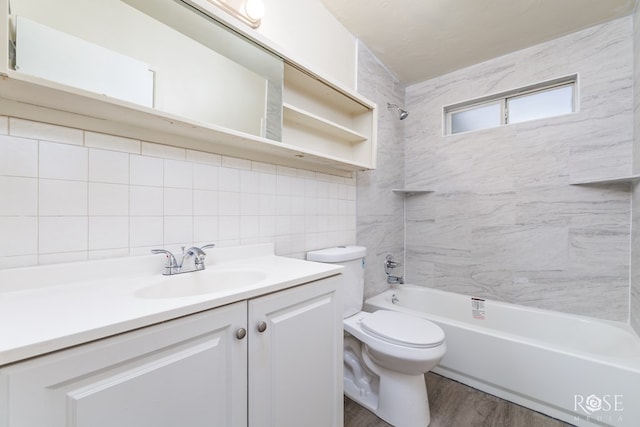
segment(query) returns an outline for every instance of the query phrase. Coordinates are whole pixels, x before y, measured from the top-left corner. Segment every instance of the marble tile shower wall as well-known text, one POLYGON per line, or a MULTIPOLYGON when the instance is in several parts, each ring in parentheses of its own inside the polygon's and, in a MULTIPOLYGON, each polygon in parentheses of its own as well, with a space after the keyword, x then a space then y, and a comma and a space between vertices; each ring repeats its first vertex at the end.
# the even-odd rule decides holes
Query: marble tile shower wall
MULTIPOLYGON (((635 330, 640 336, 640 183, 634 183, 633 188, 632 213, 631 263, 630 286, 630 323, 635 330)), ((633 77, 634 97, 634 129, 633 172, 636 174, 640 173, 640 11, 637 5, 633 15, 633 47, 634 73, 633 77)))
POLYGON ((302 258, 305 251, 334 245, 355 243, 356 188, 355 180, 257 162, 149 143, 135 140, 0 116, 0 237, 0 268, 109 257, 145 254, 153 247, 165 247, 176 251, 180 246, 213 242, 223 246, 274 241, 277 254, 302 258))
POLYGON ((377 103, 379 108, 378 133, 377 169, 358 173, 357 180, 358 211, 357 216, 357 243, 368 248, 365 272, 365 296, 368 297, 379 293, 388 288, 383 268, 383 263, 387 254, 392 254, 398 262, 403 263, 404 255, 404 197, 391 192, 395 188, 402 188, 404 184, 404 125, 406 121, 399 121, 396 111, 387 111, 386 102, 402 105, 404 101, 404 88, 399 81, 360 41, 358 47, 358 91, 364 96, 377 103))
POLYGON ((616 320, 627 320, 629 315, 629 270, 630 198, 629 184, 574 186, 571 181, 628 175, 632 170, 633 120, 632 55, 632 21, 628 16, 408 87, 406 92, 407 108, 413 112, 406 129, 406 186, 436 190, 429 194, 408 198, 406 208, 406 274, 409 282, 514 303, 616 320), (576 73, 578 77, 578 112, 569 115, 451 136, 443 136, 443 106, 576 73))

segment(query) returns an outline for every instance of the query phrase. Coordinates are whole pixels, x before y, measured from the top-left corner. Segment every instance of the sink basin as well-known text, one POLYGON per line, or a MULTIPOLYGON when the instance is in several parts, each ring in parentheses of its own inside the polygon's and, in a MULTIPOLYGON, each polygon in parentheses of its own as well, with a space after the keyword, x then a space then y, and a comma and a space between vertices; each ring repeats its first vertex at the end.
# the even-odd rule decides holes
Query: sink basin
POLYGON ((229 290, 257 283, 265 279, 268 275, 264 272, 259 270, 235 269, 209 269, 203 271, 179 274, 170 276, 164 276, 158 281, 135 292, 135 296, 143 298, 174 298, 194 296, 204 294, 229 290))

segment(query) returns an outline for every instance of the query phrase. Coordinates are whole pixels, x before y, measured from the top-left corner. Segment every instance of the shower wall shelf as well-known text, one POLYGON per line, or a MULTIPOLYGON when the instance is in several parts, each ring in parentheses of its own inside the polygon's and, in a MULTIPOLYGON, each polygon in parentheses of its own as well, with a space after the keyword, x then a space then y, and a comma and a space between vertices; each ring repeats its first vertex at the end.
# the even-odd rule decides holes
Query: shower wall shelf
POLYGON ((640 181, 640 174, 630 175, 621 177, 609 178, 605 178, 589 180, 579 181, 570 182, 570 185, 578 185, 601 184, 627 183, 632 183, 640 181))
POLYGON ((392 193, 393 192, 397 194, 402 194, 406 196, 420 195, 421 194, 434 193, 435 191, 436 190, 416 189, 406 188, 404 189, 392 189, 392 193))
MULTIPOLYGON (((14 52, 10 51, 14 28, 9 24, 0 31, 0 115, 37 121, 185 148, 347 177, 351 177, 354 171, 376 168, 377 106, 351 89, 322 76, 297 61, 257 33, 233 25, 223 18, 213 17, 232 29, 235 37, 245 37, 282 60, 284 67, 284 83, 282 89, 282 136, 280 141, 250 134, 223 126, 125 101, 99 93, 33 76, 15 69, 12 60, 14 52)), ((8 0, 0 0, 0 21, 12 22, 8 0)), ((211 97, 211 107, 219 108, 220 99, 211 97)), ((151 8, 161 4, 153 2, 151 8)))

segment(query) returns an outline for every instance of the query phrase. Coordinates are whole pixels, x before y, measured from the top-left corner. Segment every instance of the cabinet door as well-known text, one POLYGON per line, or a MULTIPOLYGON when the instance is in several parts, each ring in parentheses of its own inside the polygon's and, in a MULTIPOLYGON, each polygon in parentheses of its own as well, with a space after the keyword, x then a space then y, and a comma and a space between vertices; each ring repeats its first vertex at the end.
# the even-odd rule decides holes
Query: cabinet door
POLYGON ((275 427, 320 427, 343 426, 342 349, 342 303, 338 291, 340 283, 339 276, 329 278, 262 297, 249 301, 249 426, 254 427, 264 426, 275 427))
POLYGON ((237 329, 246 327, 246 301, 199 314, 142 329, 12 365, 0 370, 0 427, 108 427, 247 426, 246 370, 247 339, 236 339, 237 329))

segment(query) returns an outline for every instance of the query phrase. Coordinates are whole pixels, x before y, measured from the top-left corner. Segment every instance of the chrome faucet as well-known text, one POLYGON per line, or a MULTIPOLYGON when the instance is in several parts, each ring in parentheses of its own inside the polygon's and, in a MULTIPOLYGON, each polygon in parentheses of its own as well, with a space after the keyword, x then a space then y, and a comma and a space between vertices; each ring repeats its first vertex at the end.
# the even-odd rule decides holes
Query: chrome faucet
POLYGON ((205 263, 206 253, 204 249, 215 247, 215 244, 208 244, 200 248, 195 246, 186 250, 182 246, 182 255, 181 262, 178 264, 176 257, 169 251, 164 249, 152 249, 151 252, 155 254, 163 254, 167 257, 164 269, 163 275, 171 275, 196 271, 200 271, 205 269, 205 263))
POLYGON ((385 273, 387 277, 387 284, 404 284, 404 280, 403 276, 397 276, 392 274, 394 269, 400 266, 400 264, 394 261, 392 255, 390 254, 386 256, 384 266, 385 273))

